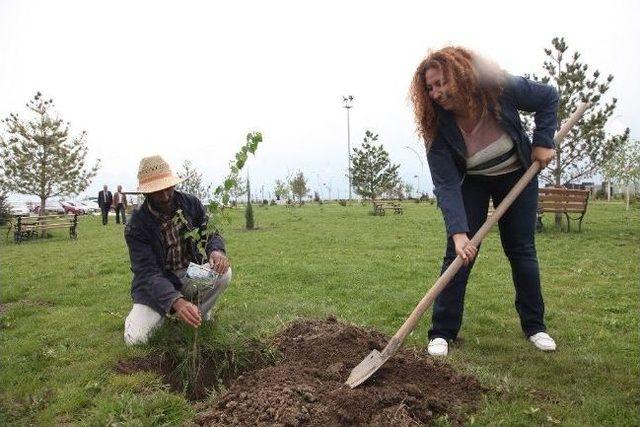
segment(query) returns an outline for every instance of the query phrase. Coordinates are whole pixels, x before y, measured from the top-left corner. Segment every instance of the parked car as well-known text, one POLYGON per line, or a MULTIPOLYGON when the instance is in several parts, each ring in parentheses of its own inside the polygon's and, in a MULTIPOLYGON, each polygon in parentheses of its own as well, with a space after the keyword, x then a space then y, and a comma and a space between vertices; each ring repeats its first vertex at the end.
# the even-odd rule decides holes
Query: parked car
POLYGON ((9 201, 10 211, 11 215, 14 216, 29 216, 30 212, 25 202, 11 201, 9 201))
POLYGON ((72 214, 83 215, 88 213, 89 209, 81 203, 73 201, 65 200, 67 201, 61 201, 60 203, 63 207, 65 209, 65 213, 69 214, 70 213, 72 214))
POLYGON ((100 208, 97 202, 91 199, 85 199, 80 202, 81 203, 87 207, 88 211, 92 213, 98 213, 100 212, 100 208))
MULTIPOLYGON (((45 213, 50 214, 65 214, 66 211, 63 205, 58 201, 54 201, 50 200, 45 203, 45 213)), ((32 206, 31 211, 35 213, 39 213, 40 209, 40 203, 36 203, 32 206)))

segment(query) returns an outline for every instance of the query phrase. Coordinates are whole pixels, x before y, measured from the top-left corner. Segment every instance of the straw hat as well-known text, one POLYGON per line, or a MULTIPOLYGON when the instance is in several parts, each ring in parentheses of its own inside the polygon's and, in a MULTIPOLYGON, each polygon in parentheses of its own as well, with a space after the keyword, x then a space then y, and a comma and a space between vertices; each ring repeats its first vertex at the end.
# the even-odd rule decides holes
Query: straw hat
POLYGON ((158 155, 143 158, 140 162, 138 174, 138 192, 143 193, 153 193, 173 186, 187 179, 174 176, 168 163, 158 155))

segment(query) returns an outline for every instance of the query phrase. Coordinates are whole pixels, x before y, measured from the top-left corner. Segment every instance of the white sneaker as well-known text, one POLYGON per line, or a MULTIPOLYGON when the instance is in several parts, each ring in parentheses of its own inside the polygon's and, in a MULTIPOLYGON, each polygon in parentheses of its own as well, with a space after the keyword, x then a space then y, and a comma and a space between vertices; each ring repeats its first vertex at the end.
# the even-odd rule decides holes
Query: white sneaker
POLYGON ((534 344, 537 349, 544 351, 556 351, 556 344, 554 340, 545 332, 539 332, 529 337, 529 340, 534 344))
POLYGON ((442 357, 447 356, 448 352, 448 343, 445 339, 437 337, 429 341, 427 350, 429 355, 434 356, 442 357))

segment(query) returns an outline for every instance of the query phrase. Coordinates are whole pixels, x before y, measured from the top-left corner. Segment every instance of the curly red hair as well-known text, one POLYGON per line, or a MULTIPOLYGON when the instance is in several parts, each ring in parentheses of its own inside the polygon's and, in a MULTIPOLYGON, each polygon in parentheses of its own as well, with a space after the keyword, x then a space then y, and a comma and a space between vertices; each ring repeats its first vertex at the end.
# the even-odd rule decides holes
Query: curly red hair
POLYGON ((439 50, 430 52, 426 58, 421 61, 414 74, 409 95, 413 105, 418 135, 423 138, 428 149, 437 132, 437 126, 438 112, 433 101, 428 94, 425 74, 428 69, 433 68, 441 70, 443 74, 444 83, 449 85, 449 93, 461 101, 466 108, 468 114, 479 117, 483 111, 490 109, 497 118, 499 111, 499 104, 498 100, 507 74, 494 63, 465 48, 449 46, 439 50))

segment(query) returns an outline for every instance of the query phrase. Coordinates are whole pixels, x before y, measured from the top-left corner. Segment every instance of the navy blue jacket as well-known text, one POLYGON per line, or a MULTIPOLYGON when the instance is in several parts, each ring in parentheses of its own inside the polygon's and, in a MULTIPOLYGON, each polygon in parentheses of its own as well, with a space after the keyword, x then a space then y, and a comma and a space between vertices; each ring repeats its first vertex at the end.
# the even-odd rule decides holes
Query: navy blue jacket
MULTIPOLYGON (((530 167, 532 146, 555 148, 553 137, 557 126, 558 93, 554 87, 528 80, 522 77, 509 76, 499 100, 500 106, 499 125, 513 140, 519 159, 524 167, 530 167), (518 110, 535 113, 535 128, 531 142, 523 127, 518 110)), ((466 173, 466 148, 463 137, 452 113, 436 105, 438 116, 438 129, 427 155, 436 197, 444 217, 448 235, 469 232, 468 224, 462 197, 461 186, 466 173)))
MULTIPOLYGON (((176 275, 165 269, 166 253, 158 219, 150 211, 146 200, 142 205, 133 212, 125 228, 125 238, 128 246, 133 276, 131 292, 134 303, 143 304, 152 308, 162 315, 169 313, 172 303, 181 296, 180 291, 182 284, 176 275)), ((202 203, 195 197, 188 194, 175 191, 174 196, 177 207, 182 210, 184 216, 188 223, 190 228, 197 227, 203 234, 208 220, 202 203)), ((225 246, 222 238, 216 231, 207 241, 205 248, 207 259, 212 251, 216 250, 225 252, 225 246)), ((202 263, 202 257, 192 241, 191 248, 193 262, 202 263)))

